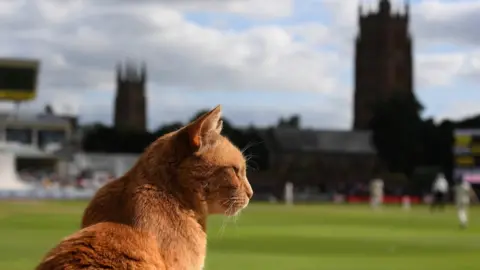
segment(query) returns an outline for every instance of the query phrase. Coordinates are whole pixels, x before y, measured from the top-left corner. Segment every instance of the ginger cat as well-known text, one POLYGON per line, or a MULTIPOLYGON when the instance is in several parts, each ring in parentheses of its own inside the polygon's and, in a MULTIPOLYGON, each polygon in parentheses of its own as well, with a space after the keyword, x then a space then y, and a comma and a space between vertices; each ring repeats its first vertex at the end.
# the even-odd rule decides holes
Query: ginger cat
POLYGON ((109 183, 100 189, 85 210, 82 222, 82 230, 65 239, 47 255, 36 270, 59 269, 140 269, 197 270, 203 268, 206 252, 206 217, 212 214, 235 215, 247 206, 253 192, 246 175, 246 161, 240 150, 222 135, 221 106, 217 107, 181 129, 162 136, 154 142, 146 149, 132 169, 123 176, 109 183))

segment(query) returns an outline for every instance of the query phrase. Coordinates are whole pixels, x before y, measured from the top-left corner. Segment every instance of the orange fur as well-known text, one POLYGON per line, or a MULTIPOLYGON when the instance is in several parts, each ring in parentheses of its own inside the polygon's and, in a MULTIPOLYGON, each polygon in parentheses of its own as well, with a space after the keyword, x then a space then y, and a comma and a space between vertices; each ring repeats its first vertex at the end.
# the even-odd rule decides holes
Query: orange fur
POLYGON ((112 223, 100 223, 81 230, 74 234, 66 238, 46 255, 41 265, 39 265, 35 270, 63 270, 86 269, 131 269, 160 270, 167 269, 159 252, 153 252, 158 249, 155 235, 141 232, 125 225, 112 223))
MULTIPOLYGON (((127 261, 120 255, 114 255, 119 251, 115 248, 121 244, 126 253, 140 248, 144 253, 143 265, 165 265, 156 269, 181 270, 202 269, 206 253, 206 220, 208 215, 215 214, 234 215, 246 207, 253 192, 246 176, 246 162, 241 152, 226 138, 220 134, 222 128, 221 107, 217 107, 181 129, 161 137, 151 144, 143 153, 134 167, 122 177, 107 184, 98 191, 86 209, 82 221, 82 230, 73 236, 89 243, 89 238, 85 234, 96 232, 96 238, 107 236, 104 231, 114 232, 106 239, 95 242, 102 248, 92 248, 111 255, 86 255, 90 252, 82 251, 91 261, 91 269, 102 269, 94 266, 99 256, 111 256, 127 261), (154 235, 156 245, 152 246, 147 235, 154 235)), ((77 269, 82 268, 70 259, 68 268, 63 262, 65 254, 79 249, 77 242, 66 239, 50 253, 48 261, 44 261, 38 270, 57 269, 49 266, 54 264, 61 269, 77 269)), ((129 269, 150 269, 145 266, 133 266, 129 269)), ((116 269, 127 269, 123 268, 112 267, 116 269)))

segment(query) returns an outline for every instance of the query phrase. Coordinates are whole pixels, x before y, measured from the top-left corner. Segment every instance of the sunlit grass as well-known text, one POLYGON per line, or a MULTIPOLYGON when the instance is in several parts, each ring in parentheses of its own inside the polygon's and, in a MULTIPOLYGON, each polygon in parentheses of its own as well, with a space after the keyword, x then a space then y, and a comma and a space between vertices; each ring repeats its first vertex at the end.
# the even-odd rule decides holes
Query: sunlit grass
MULTIPOLYGON (((224 218, 217 216, 210 219, 207 262, 206 269, 293 270, 346 269, 385 270, 417 270, 434 269, 439 270, 478 269, 480 262, 480 208, 471 210, 471 227, 464 231, 459 230, 454 209, 450 208, 444 213, 431 214, 425 207, 415 207, 408 213, 395 206, 389 207, 380 212, 372 212, 367 206, 341 206, 327 205, 287 207, 280 205, 252 204, 236 222, 229 220, 223 230, 224 218)), ((85 202, 0 202, 0 270, 26 270, 32 269, 45 252, 62 238, 77 229, 85 202)))

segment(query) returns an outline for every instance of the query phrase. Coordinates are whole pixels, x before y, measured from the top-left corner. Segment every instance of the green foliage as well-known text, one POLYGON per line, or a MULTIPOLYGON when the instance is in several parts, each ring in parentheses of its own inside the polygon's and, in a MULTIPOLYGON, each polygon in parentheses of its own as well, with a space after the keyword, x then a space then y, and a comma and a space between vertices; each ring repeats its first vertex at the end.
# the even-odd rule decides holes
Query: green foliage
POLYGON ((374 114, 370 123, 370 127, 373 133, 372 138, 375 147, 380 158, 384 161, 391 172, 399 172, 404 173, 408 176, 411 176, 416 166, 421 163, 426 151, 422 136, 423 136, 424 123, 421 118, 420 114, 423 108, 413 95, 397 95, 388 100, 375 105, 374 114))
POLYGON ((480 128, 480 117, 475 117, 456 122, 446 120, 437 125, 432 119, 422 119, 420 115, 423 108, 413 95, 406 96, 396 96, 391 99, 377 105, 374 111, 374 116, 371 122, 371 126, 373 134, 372 139, 379 156, 387 165, 392 172, 401 172, 411 177, 415 169, 420 166, 436 167, 440 171, 444 172, 447 178, 452 180, 453 160, 453 131, 457 128, 480 128))
POLYGON ((161 137, 162 136, 166 134, 177 130, 183 127, 183 124, 180 122, 173 122, 175 123, 170 123, 163 126, 162 126, 154 132, 155 138, 161 137))
POLYGON ((114 153, 118 152, 129 153, 137 153, 143 151, 155 138, 154 134, 146 132, 122 131, 102 125, 98 124, 89 129, 84 136, 82 143, 84 150, 93 152, 114 153))
POLYGON ((300 116, 298 115, 294 115, 287 118, 280 118, 278 123, 278 127, 287 127, 300 128, 301 122, 300 116))

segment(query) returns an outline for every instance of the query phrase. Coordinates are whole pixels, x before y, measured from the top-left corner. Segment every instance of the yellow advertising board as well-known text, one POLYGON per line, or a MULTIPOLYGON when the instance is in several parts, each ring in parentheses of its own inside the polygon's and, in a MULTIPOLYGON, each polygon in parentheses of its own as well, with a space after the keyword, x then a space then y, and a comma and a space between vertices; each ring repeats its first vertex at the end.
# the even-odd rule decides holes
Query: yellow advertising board
POLYGON ((25 101, 35 99, 37 90, 37 81, 38 77, 39 61, 35 60, 25 59, 0 58, 0 100, 15 101, 25 101))
POLYGON ((468 179, 480 179, 480 129, 456 129, 453 134, 454 138, 453 152, 454 164, 454 177, 462 177, 466 176, 471 177, 468 179))

